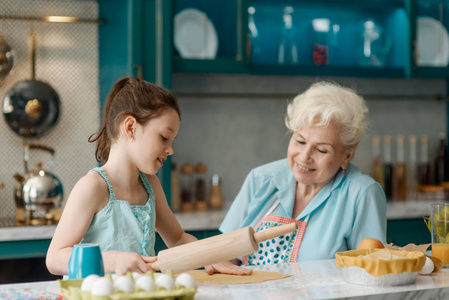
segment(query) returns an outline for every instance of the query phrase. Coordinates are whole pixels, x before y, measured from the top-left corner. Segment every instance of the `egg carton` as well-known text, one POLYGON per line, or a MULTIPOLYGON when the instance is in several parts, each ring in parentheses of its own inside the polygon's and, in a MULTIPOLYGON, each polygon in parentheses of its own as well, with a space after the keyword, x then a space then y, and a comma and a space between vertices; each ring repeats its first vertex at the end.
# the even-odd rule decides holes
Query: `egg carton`
MULTIPOLYGON (((92 295, 90 291, 84 291, 80 289, 84 279, 74 279, 72 280, 57 280, 59 283, 62 295, 66 298, 70 300, 135 300, 193 300, 196 292, 196 288, 187 288, 181 285, 178 286, 174 289, 169 290, 159 287, 156 290, 149 292, 138 290, 132 293, 127 293, 117 290, 107 296, 92 295)), ((152 274, 157 277, 160 274, 152 274)))

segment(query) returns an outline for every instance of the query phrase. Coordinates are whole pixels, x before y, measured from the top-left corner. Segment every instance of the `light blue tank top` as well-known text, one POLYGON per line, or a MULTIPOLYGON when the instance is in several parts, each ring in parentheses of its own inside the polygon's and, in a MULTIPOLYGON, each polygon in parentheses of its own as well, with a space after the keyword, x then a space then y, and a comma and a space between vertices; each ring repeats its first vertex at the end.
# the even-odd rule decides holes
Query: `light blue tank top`
POLYGON ((145 256, 154 256, 155 232, 155 225, 156 217, 154 193, 150 184, 146 176, 142 173, 138 174, 149 196, 148 200, 145 205, 141 206, 130 205, 128 201, 117 200, 109 180, 106 174, 101 168, 98 167, 91 170, 99 173, 107 183, 110 197, 107 205, 93 217, 92 221, 81 243, 96 243, 100 245, 101 251, 118 251, 135 252, 145 256))

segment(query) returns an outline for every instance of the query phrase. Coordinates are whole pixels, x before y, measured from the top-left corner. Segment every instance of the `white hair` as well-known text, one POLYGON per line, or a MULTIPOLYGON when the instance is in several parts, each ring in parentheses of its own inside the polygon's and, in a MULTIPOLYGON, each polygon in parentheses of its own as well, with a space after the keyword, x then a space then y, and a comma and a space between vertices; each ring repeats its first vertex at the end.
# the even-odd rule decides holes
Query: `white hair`
POLYGON ((368 110, 362 97, 358 95, 352 90, 348 88, 340 86, 334 83, 326 82, 319 82, 312 85, 309 89, 295 97, 288 105, 285 119, 285 123, 288 129, 294 132, 306 127, 326 127, 332 122, 337 125, 340 131, 340 136, 343 143, 347 148, 353 148, 357 146, 368 124, 366 116, 368 110))

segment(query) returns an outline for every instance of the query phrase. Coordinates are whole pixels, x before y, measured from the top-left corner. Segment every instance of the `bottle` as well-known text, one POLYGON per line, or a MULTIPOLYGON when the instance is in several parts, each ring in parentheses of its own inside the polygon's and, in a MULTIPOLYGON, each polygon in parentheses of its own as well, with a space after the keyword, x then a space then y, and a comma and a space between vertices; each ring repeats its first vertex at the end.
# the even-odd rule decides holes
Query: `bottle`
POLYGON ((410 135, 409 138, 409 157, 407 171, 407 191, 408 199, 411 200, 417 200, 417 150, 416 146, 417 140, 417 139, 415 135, 410 135))
POLYGON ((380 136, 376 135, 373 138, 373 152, 372 169, 371 174, 374 180, 375 179, 384 189, 384 179, 383 168, 381 158, 380 140, 380 136))
POLYGON ((394 172, 395 182, 394 186, 395 188, 395 199, 400 200, 407 200, 407 166, 405 161, 404 140, 404 136, 398 135, 396 140, 397 144, 397 159, 394 172))
POLYGON ((175 163, 172 163, 171 178, 171 208, 173 212, 178 212, 180 209, 181 203, 179 186, 179 182, 177 168, 175 163))
POLYGON ((329 47, 330 25, 330 20, 326 18, 316 18, 318 19, 313 19, 312 24, 314 32, 313 53, 313 60, 314 64, 318 66, 325 65, 329 65, 329 47))
POLYGON ((284 8, 283 21, 283 26, 281 31, 281 35, 279 47, 278 58, 278 63, 281 65, 293 65, 298 64, 298 54, 296 41, 297 39, 297 30, 293 23, 292 14, 294 10, 292 6, 287 6, 284 8))
POLYGON ((384 173, 384 189, 387 201, 391 201, 393 197, 393 166, 391 156, 391 137, 390 135, 386 135, 385 137, 384 135, 384 155, 383 159, 384 161, 383 165, 384 173))
POLYGON ((448 155, 447 151, 447 147, 445 133, 440 133, 439 136, 439 145, 437 155, 435 161, 435 176, 434 174, 435 185, 443 185, 447 182, 449 181, 448 155))
POLYGON ((194 169, 192 165, 190 164, 184 164, 181 168, 181 209, 182 212, 190 212, 194 210, 193 184, 193 177, 194 169))
POLYGON ((194 192, 194 196, 195 210, 198 211, 206 211, 208 208, 206 196, 206 187, 205 174, 207 169, 206 165, 202 163, 198 163, 195 167, 195 173, 194 192))
POLYGON ((219 176, 215 173, 212 177, 212 181, 211 194, 209 199, 209 203, 210 207, 214 209, 221 209, 224 203, 224 198, 222 194, 221 187, 221 182, 219 176))
POLYGON ((254 7, 249 5, 248 10, 248 31, 249 36, 248 40, 249 42, 247 45, 247 55, 253 63, 261 63, 261 49, 260 45, 258 29, 257 28, 254 20, 254 16, 256 11, 254 7))
POLYGON ((430 185, 432 181, 431 178, 431 168, 429 160, 428 149, 428 138, 426 135, 422 135, 421 138, 421 152, 419 165, 418 172, 418 185, 422 186, 429 185, 430 185))

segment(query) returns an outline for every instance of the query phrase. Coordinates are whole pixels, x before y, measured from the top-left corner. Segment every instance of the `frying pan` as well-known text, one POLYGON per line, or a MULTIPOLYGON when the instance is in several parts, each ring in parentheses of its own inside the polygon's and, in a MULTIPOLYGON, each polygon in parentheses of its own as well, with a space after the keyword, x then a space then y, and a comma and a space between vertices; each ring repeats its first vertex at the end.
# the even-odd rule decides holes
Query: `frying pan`
POLYGON ((13 131, 19 135, 25 137, 40 137, 54 127, 59 119, 60 111, 60 100, 58 94, 51 86, 44 82, 35 79, 35 33, 30 33, 28 40, 29 55, 31 63, 31 79, 19 82, 8 91, 4 99, 3 106, 3 112, 6 122, 13 131))
POLYGON ((0 36, 0 85, 4 78, 8 75, 11 70, 13 66, 14 59, 12 51, 10 46, 6 43, 1 35, 0 36))

